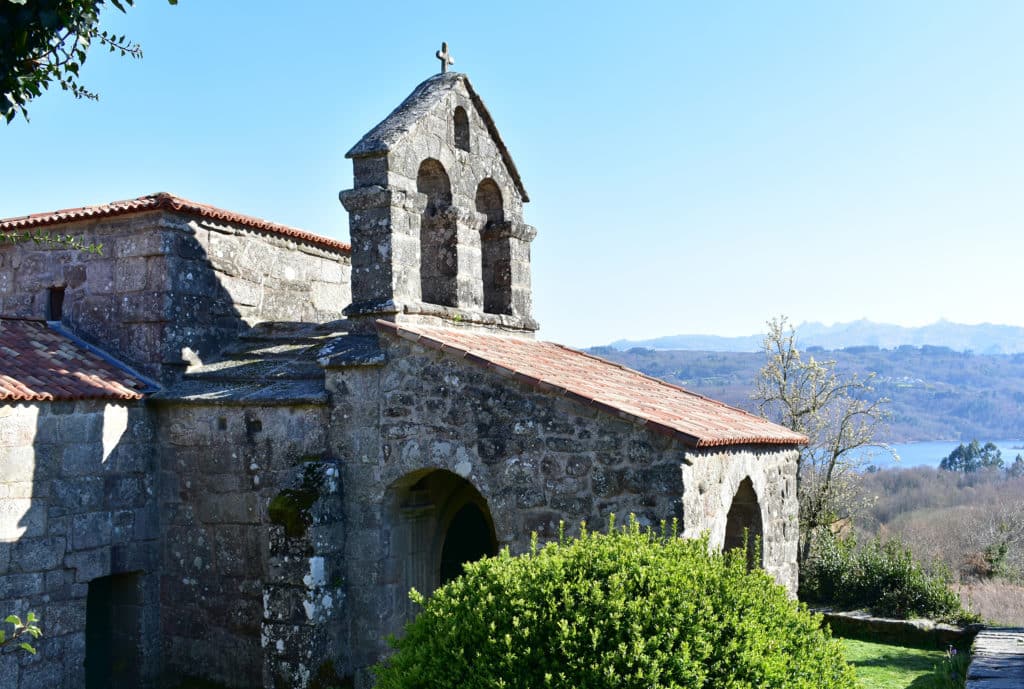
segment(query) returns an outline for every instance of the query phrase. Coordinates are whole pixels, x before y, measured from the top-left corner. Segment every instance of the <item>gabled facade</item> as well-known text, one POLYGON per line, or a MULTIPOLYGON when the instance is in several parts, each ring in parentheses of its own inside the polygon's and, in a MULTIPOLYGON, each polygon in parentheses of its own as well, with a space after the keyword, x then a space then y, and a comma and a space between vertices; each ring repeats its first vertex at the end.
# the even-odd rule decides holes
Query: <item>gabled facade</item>
POLYGON ((423 82, 395 111, 368 133, 346 155, 353 160, 354 188, 341 192, 341 201, 349 212, 353 252, 353 302, 345 312, 356 321, 378 319, 429 324, 440 320, 530 336, 538 327, 532 317, 530 273, 530 245, 537 232, 523 221, 523 203, 529 200, 517 170, 487 110, 465 75, 445 72, 423 82))
POLYGON ((537 232, 522 220, 526 190, 491 117, 465 75, 450 73, 430 78, 351 150, 355 184, 340 196, 349 214, 352 246, 164 194, 118 203, 0 221, 0 231, 45 227, 106 246, 102 256, 26 244, 0 247, 0 610, 39 612, 46 632, 36 659, 0 654, 0 672, 12 687, 171 687, 190 675, 228 687, 372 686, 371 666, 387 652, 385 640, 415 614, 407 595, 411 586, 426 593, 458 574, 463 563, 508 547, 517 553, 528 547, 531 531, 552 538, 560 525, 603 524, 609 513, 634 514, 646 524, 678 518, 686 537, 708 532, 714 547, 745 547, 744 533, 763 539, 762 566, 793 593, 796 585, 796 449, 804 438, 767 421, 575 350, 538 340, 531 311, 530 244, 537 232))

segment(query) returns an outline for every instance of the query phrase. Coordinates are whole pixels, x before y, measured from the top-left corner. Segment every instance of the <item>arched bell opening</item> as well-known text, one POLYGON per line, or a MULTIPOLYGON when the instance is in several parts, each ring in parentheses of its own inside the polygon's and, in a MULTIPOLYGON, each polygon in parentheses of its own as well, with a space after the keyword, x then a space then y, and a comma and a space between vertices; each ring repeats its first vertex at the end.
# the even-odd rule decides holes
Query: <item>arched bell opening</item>
POLYGON ((745 549, 748 569, 763 568, 763 528, 760 505, 750 477, 741 482, 734 497, 727 516, 725 539, 723 549, 726 552, 739 548, 745 549))
POLYGON ((505 216, 501 191, 494 179, 486 178, 478 186, 475 199, 476 212, 484 216, 484 223, 481 229, 481 250, 484 312, 500 314, 511 314, 511 253, 510 240, 505 225, 505 216))
POLYGON ((425 469, 408 474, 394 483, 389 489, 388 508, 386 514, 390 546, 387 558, 387 570, 393 573, 393 581, 398 586, 396 617, 390 626, 393 631, 400 630, 416 611, 407 601, 411 587, 427 596, 441 585, 462 574, 464 564, 489 556, 496 555, 498 550, 493 521, 486 500, 470 482, 454 473, 444 470, 425 469))
POLYGON ((458 270, 456 222, 452 214, 452 196, 450 180, 442 164, 434 159, 426 159, 420 165, 417 176, 417 191, 428 196, 420 220, 420 239, 421 259, 420 272, 422 301, 429 303, 448 306, 457 306, 457 274, 458 270))

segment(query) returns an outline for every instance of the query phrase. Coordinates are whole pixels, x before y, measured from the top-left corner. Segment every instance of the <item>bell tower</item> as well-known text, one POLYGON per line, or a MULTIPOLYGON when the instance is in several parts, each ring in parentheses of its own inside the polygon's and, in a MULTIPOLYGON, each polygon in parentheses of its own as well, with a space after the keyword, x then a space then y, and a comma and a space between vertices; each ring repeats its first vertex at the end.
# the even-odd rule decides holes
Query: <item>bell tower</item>
POLYGON ((537 231, 522 221, 522 208, 528 197, 517 170, 486 107, 464 74, 445 71, 424 81, 391 114, 369 132, 346 155, 353 161, 354 187, 340 193, 341 202, 349 213, 352 250, 352 303, 345 311, 357 330, 369 329, 376 318, 423 325, 481 329, 531 337, 539 327, 532 317, 530 245, 537 231))

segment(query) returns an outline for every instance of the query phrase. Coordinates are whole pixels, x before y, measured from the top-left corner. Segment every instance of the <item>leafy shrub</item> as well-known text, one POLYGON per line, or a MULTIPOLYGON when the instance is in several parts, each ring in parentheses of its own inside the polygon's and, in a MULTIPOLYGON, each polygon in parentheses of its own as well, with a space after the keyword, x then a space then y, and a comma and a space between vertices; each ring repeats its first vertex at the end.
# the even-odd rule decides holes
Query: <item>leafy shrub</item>
POLYGON ((468 688, 543 689, 702 687, 817 689, 851 689, 856 686, 852 670, 843 660, 840 646, 819 628, 819 619, 795 602, 762 571, 748 572, 742 550, 726 556, 709 553, 707 540, 683 540, 663 528, 661 535, 642 530, 633 520, 625 529, 615 529, 612 521, 607 534, 584 531, 578 539, 563 538, 513 558, 508 552, 466 566, 465 574, 437 590, 429 600, 413 591, 413 600, 425 607, 400 640, 392 640, 397 653, 375 668, 378 689, 468 688))
POLYGON ((859 548, 854 537, 838 538, 827 533, 815 540, 810 557, 801 571, 800 599, 808 602, 835 606, 844 609, 864 608, 879 616, 903 619, 923 617, 952 622, 974 621, 974 617, 963 608, 958 597, 950 588, 951 578, 947 570, 941 569, 930 575, 914 558, 909 548, 897 539, 882 541, 876 538, 859 548))

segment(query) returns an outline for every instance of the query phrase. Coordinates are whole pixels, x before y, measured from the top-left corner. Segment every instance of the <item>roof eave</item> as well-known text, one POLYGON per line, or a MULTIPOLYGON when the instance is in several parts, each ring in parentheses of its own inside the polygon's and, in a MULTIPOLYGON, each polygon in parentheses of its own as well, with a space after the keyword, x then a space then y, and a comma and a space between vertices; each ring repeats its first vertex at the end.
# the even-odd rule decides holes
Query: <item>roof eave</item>
POLYGON ((79 207, 15 217, 0 220, 0 231, 15 232, 90 220, 161 211, 175 212, 216 221, 238 224, 259 232, 266 232, 305 242, 330 250, 348 254, 352 247, 346 243, 299 229, 196 202, 165 192, 159 192, 150 195, 93 206, 79 207))
POLYGON ((753 436, 732 438, 704 438, 687 433, 666 424, 645 418, 595 399, 586 397, 563 387, 513 370, 460 348, 454 347, 434 338, 406 329, 391 321, 377 320, 378 329, 388 334, 440 352, 455 354, 475 365, 516 381, 536 390, 549 394, 556 394, 583 406, 645 427, 651 431, 672 438, 693 449, 701 449, 749 446, 768 447, 796 447, 807 444, 807 437, 796 435, 786 438, 753 436))

